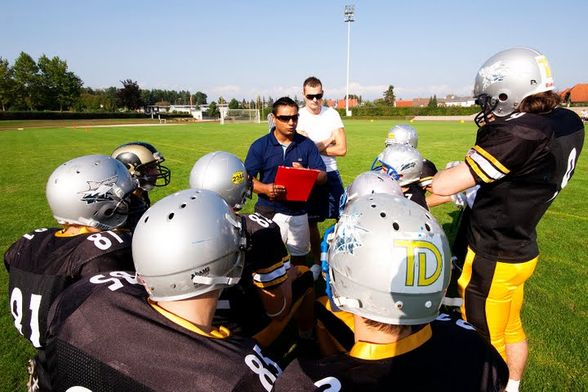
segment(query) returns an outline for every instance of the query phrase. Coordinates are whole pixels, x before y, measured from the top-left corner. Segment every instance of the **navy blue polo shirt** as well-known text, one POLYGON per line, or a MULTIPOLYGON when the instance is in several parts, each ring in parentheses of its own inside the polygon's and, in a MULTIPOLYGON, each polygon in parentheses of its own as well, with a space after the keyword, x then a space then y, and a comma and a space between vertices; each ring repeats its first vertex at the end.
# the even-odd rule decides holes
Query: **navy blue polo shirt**
MULTIPOLYGON (((282 166, 293 167, 292 162, 299 162, 303 167, 325 171, 326 167, 314 142, 303 135, 295 134, 294 139, 285 151, 272 132, 256 140, 250 147, 245 162, 246 170, 250 176, 258 178, 260 182, 268 184, 273 183, 276 175, 278 166, 282 166)), ((306 202, 293 202, 276 200, 272 201, 265 195, 259 194, 256 206, 256 210, 291 215, 301 215, 306 213, 306 202)))

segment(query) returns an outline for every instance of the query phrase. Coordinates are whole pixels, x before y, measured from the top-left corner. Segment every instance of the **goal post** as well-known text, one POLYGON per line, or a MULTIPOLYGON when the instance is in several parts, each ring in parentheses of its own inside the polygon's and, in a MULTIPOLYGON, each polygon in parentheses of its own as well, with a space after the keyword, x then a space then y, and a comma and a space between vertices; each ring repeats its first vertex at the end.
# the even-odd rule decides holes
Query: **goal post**
POLYGON ((244 122, 245 123, 260 123, 260 111, 257 109, 227 109, 226 113, 224 114, 224 118, 221 119, 221 123, 227 122, 232 123, 244 122))

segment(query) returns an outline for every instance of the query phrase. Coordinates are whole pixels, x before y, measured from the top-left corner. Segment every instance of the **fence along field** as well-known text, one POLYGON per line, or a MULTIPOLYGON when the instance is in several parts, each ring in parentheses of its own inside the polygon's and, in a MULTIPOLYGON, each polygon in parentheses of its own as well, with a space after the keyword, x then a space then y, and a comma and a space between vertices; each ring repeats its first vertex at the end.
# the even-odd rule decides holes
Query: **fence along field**
MULTIPOLYGON (((116 146, 129 141, 141 140, 150 142, 164 153, 166 164, 172 171, 172 182, 168 187, 155 189, 151 194, 153 202, 175 191, 187 188, 190 169, 200 156, 215 150, 229 151, 244 159, 251 142, 267 132, 267 125, 263 122, 259 124, 194 124, 162 127, 62 128, 31 128, 25 123, 19 125, 25 130, 5 130, 0 132, 0 151, 3 161, 0 171, 0 250, 3 254, 11 243, 27 232, 40 227, 54 227, 56 223, 52 217, 45 198, 45 184, 50 173, 60 164, 74 157, 87 154, 109 154, 116 146)), ((530 341, 530 361, 522 386, 523 391, 559 390, 578 391, 588 390, 588 341, 585 337, 588 323, 588 270, 585 265, 588 254, 588 207, 583 198, 588 194, 588 159, 581 155, 574 177, 545 215, 538 229, 541 258, 537 270, 526 286, 526 298, 523 317, 530 341)), ((25 363, 35 353, 15 329, 8 305, 6 271, 1 267, 0 278, 0 391, 23 390, 26 382, 25 363)), ((414 122, 419 135, 419 151, 442 169, 447 161, 461 160, 475 139, 475 124, 466 122, 414 122)), ((369 169, 373 159, 383 148, 387 129, 397 123, 392 121, 344 120, 349 150, 347 156, 337 159, 345 186, 359 173, 369 169)), ((433 208, 433 213, 451 237, 455 228, 451 222, 457 214, 453 206, 445 205, 433 208)), ((248 203, 246 211, 252 211, 253 200, 248 203)), ((325 222, 321 229, 333 223, 325 222)))

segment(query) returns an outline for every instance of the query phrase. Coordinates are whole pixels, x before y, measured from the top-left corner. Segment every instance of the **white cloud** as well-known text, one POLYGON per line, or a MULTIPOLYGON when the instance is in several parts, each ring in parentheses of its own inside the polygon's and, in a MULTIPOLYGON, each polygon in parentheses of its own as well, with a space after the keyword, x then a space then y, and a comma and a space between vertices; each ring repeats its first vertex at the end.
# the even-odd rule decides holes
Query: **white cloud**
MULTIPOLYGON (((254 99, 258 96, 267 98, 271 96, 274 100, 283 96, 297 97, 298 99, 302 99, 302 93, 299 85, 276 85, 257 88, 248 86, 232 84, 206 87, 202 86, 190 89, 191 92, 201 91, 207 94, 210 100, 216 100, 221 96, 228 100, 235 98, 239 100, 245 99, 250 100, 254 99)), ((435 95, 438 97, 444 97, 451 94, 461 96, 471 96, 473 87, 472 85, 457 86, 452 86, 445 84, 434 84, 432 85, 424 85, 410 86, 394 85, 394 89, 397 99, 427 98, 435 95)), ((383 84, 363 85, 357 82, 351 82, 349 88, 349 93, 361 96, 363 99, 372 100, 382 98, 384 93, 388 89, 388 84, 383 84)), ((329 87, 327 91, 327 98, 332 99, 340 99, 344 98, 346 90, 346 85, 335 87, 329 87)), ((185 88, 175 85, 167 84, 163 84, 156 87, 139 82, 140 87, 149 89, 154 88, 181 90, 185 88)))
MULTIPOLYGON (((451 94, 461 96, 469 96, 472 92, 472 85, 458 87, 441 84, 439 85, 411 86, 409 87, 401 86, 394 86, 394 90, 396 97, 400 99, 425 98, 435 95, 438 97, 444 97, 451 94)), ((382 98, 389 85, 385 84, 371 85, 363 85, 354 82, 349 85, 349 93, 361 96, 365 99, 374 100, 372 99, 382 98)), ((344 98, 346 90, 344 86, 339 88, 329 89, 330 97, 344 98)))

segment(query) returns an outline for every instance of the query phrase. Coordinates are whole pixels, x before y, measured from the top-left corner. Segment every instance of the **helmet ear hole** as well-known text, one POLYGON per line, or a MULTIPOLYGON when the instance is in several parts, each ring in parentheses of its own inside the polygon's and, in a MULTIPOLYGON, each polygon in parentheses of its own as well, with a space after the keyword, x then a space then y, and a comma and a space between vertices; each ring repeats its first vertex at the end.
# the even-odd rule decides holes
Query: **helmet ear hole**
POLYGON ((508 95, 505 93, 500 93, 498 97, 500 101, 504 102, 505 101, 508 99, 508 95))

